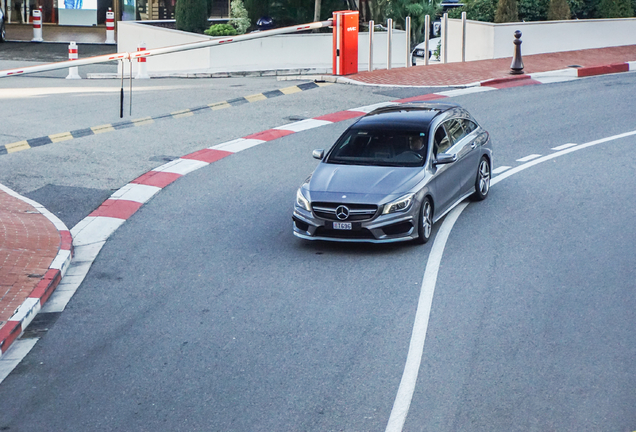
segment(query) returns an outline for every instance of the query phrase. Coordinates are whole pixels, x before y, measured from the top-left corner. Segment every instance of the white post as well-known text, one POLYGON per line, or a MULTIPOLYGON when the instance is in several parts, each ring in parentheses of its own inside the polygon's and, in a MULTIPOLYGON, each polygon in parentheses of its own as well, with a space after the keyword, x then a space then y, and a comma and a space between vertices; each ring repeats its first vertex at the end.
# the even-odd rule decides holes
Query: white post
POLYGON ((391 70, 391 64, 392 44, 392 33, 393 21, 390 17, 387 21, 387 70, 391 70))
MULTIPOLYGON (((70 42, 70 44, 68 47, 69 56, 69 60, 78 60, 78 48, 75 42, 70 42)), ((78 67, 76 66, 74 67, 69 67, 69 73, 65 79, 82 79, 78 72, 78 67)))
POLYGON ((33 9, 33 37, 32 42, 43 42, 42 33, 42 13, 41 9, 33 9))
POLYGON ((429 65, 429 53, 430 31, 430 15, 426 15, 425 18, 424 33, 425 31, 425 65, 429 65))
MULTIPOLYGON (((138 67, 137 74, 134 79, 148 79, 150 78, 147 71, 146 58, 144 57, 139 57, 138 60, 138 67)), ((144 51, 146 50, 146 46, 144 42, 142 42, 137 46, 137 51, 144 51)))
POLYGON ((462 62, 466 62, 466 12, 464 11, 461 16, 462 20, 462 62))
POLYGON ((442 20, 442 53, 442 63, 446 64, 447 62, 447 34, 448 14, 444 13, 442 20))
POLYGON ((115 30, 114 15, 114 11, 113 13, 110 7, 106 13, 106 39, 105 44, 116 44, 115 37, 114 39, 115 30))
POLYGON ((411 18, 409 15, 405 20, 406 42, 406 66, 407 68, 412 66, 410 45, 411 37, 411 18))
POLYGON ((370 19, 369 24, 369 51, 368 66, 368 70, 369 72, 373 71, 373 48, 374 26, 374 21, 370 19))

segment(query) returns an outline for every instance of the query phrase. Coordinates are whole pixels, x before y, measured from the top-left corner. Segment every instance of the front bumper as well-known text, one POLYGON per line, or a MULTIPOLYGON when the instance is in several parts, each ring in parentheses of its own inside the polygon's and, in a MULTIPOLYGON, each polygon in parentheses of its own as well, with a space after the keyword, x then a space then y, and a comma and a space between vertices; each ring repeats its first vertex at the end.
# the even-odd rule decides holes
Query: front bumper
POLYGON ((414 240, 418 236, 417 229, 417 223, 419 212, 419 206, 414 203, 408 211, 376 216, 370 220, 353 223, 354 229, 350 230, 332 230, 332 221, 316 217, 313 213, 296 206, 292 217, 293 221, 293 232, 295 236, 308 240, 316 240, 345 242, 389 243, 414 240))

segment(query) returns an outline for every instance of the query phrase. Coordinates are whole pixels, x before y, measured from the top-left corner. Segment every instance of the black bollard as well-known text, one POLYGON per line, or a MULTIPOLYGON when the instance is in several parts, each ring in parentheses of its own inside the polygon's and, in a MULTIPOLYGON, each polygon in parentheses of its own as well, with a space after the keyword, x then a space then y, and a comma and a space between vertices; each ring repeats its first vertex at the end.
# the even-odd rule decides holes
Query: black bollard
POLYGON ((515 46, 512 62, 510 66, 511 70, 510 74, 516 75, 524 73, 523 69, 524 67, 523 60, 522 62, 521 47, 522 42, 520 38, 522 34, 518 29, 514 34, 515 39, 513 42, 515 46))

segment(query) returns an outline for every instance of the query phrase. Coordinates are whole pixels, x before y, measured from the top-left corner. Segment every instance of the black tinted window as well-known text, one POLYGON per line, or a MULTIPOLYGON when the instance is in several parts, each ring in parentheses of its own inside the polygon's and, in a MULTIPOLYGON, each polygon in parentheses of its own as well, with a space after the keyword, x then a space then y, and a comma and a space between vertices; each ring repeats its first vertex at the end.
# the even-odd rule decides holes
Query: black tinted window
POLYGON ((440 125, 435 133, 434 142, 434 153, 437 154, 446 152, 451 146, 451 144, 444 128, 440 125))
POLYGON ((451 119, 444 123, 445 129, 446 127, 447 132, 451 139, 452 143, 456 143, 462 139, 465 136, 464 129, 460 120, 456 119, 451 119))
POLYGON ((387 130, 373 130, 351 129, 344 133, 331 150, 326 160, 327 163, 388 166, 419 166, 423 165, 427 150, 427 141, 425 133, 417 131, 387 130))

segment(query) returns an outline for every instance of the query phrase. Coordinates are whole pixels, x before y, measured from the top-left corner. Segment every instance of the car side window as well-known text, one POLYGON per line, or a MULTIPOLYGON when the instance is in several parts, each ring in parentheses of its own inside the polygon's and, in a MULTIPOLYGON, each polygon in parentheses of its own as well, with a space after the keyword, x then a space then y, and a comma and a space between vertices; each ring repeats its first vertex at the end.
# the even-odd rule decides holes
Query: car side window
POLYGON ((445 129, 441 124, 436 131, 434 137, 434 153, 435 155, 446 152, 451 146, 451 144, 445 129))
POLYGON ((470 134, 472 132, 477 128, 477 126, 473 121, 466 119, 461 119, 461 121, 466 132, 466 135, 470 134))
POLYGON ((453 144, 458 142, 466 135, 463 127, 461 122, 457 119, 451 119, 444 123, 445 129, 446 127, 447 132, 450 137, 453 144))

